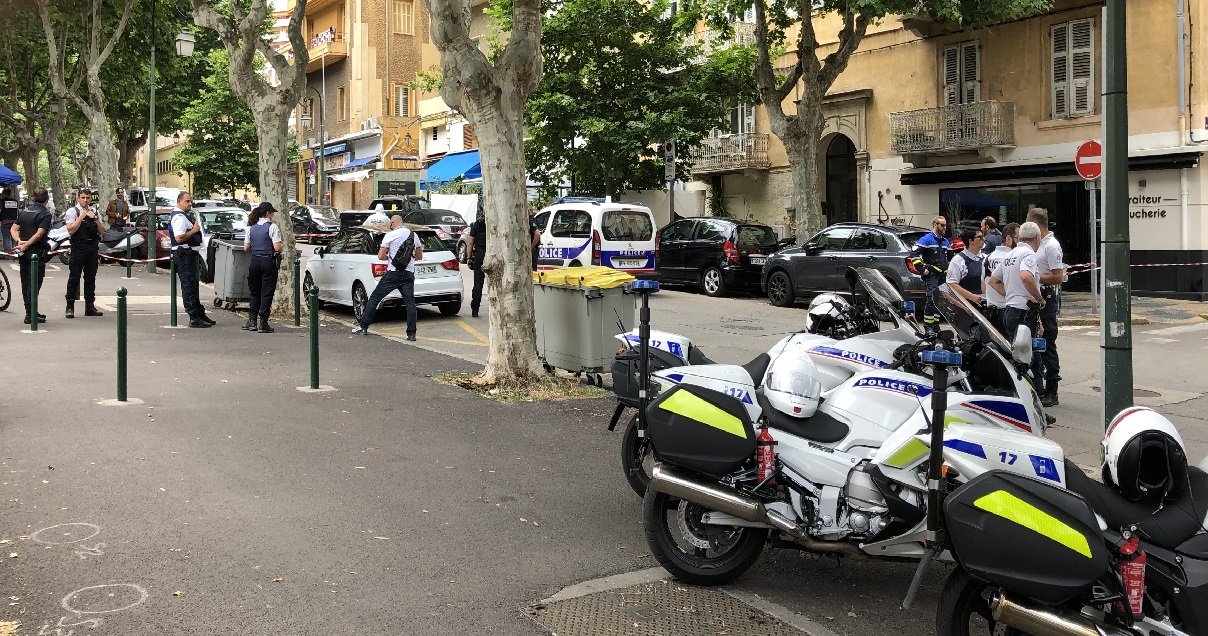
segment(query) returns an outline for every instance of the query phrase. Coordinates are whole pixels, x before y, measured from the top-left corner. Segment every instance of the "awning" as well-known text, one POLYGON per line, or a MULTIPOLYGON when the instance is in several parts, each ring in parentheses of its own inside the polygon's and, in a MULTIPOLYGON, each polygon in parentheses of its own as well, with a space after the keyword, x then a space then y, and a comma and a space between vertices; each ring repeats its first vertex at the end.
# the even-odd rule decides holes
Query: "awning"
POLYGON ((329 177, 332 181, 347 182, 358 182, 363 181, 369 177, 371 172, 370 170, 361 170, 352 172, 339 174, 330 175, 329 177))
POLYGON ((23 180, 21 176, 13 171, 2 165, 0 165, 0 185, 8 186, 11 185, 17 185, 21 184, 23 180))
POLYGON ((377 155, 365 158, 353 160, 346 163, 341 169, 353 168, 376 162, 378 158, 377 155))
POLYGON ((464 180, 481 178, 479 150, 473 150, 448 154, 428 168, 427 177, 421 184, 421 189, 426 189, 438 186, 445 182, 460 179, 464 180))

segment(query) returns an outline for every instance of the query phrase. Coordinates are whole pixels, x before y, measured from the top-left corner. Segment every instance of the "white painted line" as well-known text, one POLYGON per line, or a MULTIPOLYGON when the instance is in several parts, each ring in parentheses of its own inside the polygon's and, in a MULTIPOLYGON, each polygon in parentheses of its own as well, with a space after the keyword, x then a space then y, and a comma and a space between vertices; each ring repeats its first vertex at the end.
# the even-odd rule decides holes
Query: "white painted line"
POLYGON ((739 590, 723 587, 721 591, 732 597, 806 633, 810 636, 837 636, 836 633, 817 623, 780 605, 753 594, 739 590))
POLYGON ((1087 331, 1084 335, 1092 337, 1096 337, 1100 336, 1101 332, 1099 330, 1096 330, 1092 331, 1087 331))
POLYGON ((1145 335, 1153 336, 1158 335, 1171 335, 1208 330, 1208 321, 1202 321, 1197 323, 1164 328, 1145 332, 1145 335))
POLYGON ((1147 338, 1146 342, 1150 343, 1159 344, 1167 344, 1177 342, 1177 339, 1161 338, 1147 338))
POLYGON ((670 577, 669 573, 661 567, 650 568, 587 581, 566 587, 547 599, 543 599, 540 603, 547 604, 581 597, 596 593, 629 587, 636 585, 656 582, 670 577))
POLYGON ((1077 331, 1091 329, 1095 326, 1093 325, 1072 325, 1070 326, 1061 326, 1059 331, 1077 331))

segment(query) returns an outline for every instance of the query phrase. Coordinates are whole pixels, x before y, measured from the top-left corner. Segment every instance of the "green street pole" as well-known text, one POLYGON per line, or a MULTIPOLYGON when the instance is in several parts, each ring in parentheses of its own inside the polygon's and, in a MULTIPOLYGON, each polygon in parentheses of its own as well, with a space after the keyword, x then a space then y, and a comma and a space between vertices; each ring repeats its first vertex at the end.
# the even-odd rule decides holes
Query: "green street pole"
POLYGON ((39 320, 38 307, 38 297, 40 292, 40 288, 37 284, 40 262, 39 254, 35 253, 31 257, 30 279, 28 282, 31 292, 30 297, 30 317, 31 331, 36 332, 38 329, 39 320))
POLYGON ((1128 211, 1128 126, 1127 91, 1126 0, 1107 0, 1105 11, 1105 89, 1103 94, 1105 111, 1104 138, 1104 159, 1103 272, 1105 279, 1101 330, 1103 418, 1105 430, 1117 412, 1133 405, 1133 384, 1131 318, 1130 238, 1128 211))
POLYGON ((175 259, 169 256, 170 270, 170 327, 177 327, 177 285, 175 259))
POLYGON ((126 242, 126 279, 132 278, 132 259, 131 244, 130 246, 131 241, 130 237, 127 237, 126 242))
POLYGON ((117 402, 127 402, 127 290, 123 286, 117 290, 117 402))
POLYGON ((301 294, 300 289, 301 289, 299 276, 300 272, 300 262, 296 256, 293 264, 294 288, 294 327, 300 327, 300 309, 301 301, 300 296, 301 294))
POLYGON ((153 0, 150 24, 150 88, 149 109, 148 158, 147 168, 148 174, 148 183, 147 202, 148 206, 147 225, 147 251, 148 257, 147 272, 153 274, 157 272, 156 207, 156 153, 157 139, 155 106, 156 84, 156 51, 154 35, 156 33, 155 18, 157 11, 157 3, 153 0))
POLYGON ((310 361, 310 388, 316 391, 319 387, 319 362, 318 329, 319 325, 317 287, 312 286, 308 293, 309 319, 310 361))

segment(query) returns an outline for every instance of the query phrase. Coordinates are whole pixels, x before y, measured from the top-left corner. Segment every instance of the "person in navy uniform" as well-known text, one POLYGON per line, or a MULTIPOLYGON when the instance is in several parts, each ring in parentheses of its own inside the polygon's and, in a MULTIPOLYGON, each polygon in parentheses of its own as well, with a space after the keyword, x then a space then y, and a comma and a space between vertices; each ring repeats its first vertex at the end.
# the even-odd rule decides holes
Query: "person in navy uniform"
POLYGON ((532 271, 538 271, 539 248, 542 237, 543 228, 539 227, 535 219, 533 206, 530 202, 527 206, 529 220, 529 229, 532 254, 532 260, 531 267, 532 271))
POLYGON ((283 242, 279 227, 273 221, 273 214, 277 211, 270 202, 261 202, 252 211, 249 217, 249 225, 244 244, 244 250, 251 253, 249 266, 248 283, 250 302, 249 318, 242 329, 262 333, 271 333, 275 331, 268 322, 274 296, 283 242))
MULTIPOLYGON (((10 237, 14 243, 14 248, 20 252, 19 261, 22 295, 25 307, 25 324, 31 324, 31 294, 37 296, 45 278, 45 263, 48 250, 47 237, 52 225, 52 214, 46 206, 49 200, 49 192, 44 188, 36 188, 32 195, 33 202, 20 212, 10 231, 10 237), (36 253, 40 261, 36 278, 32 276, 32 257, 36 253)), ((40 313, 33 317, 40 324, 46 322, 46 316, 40 313)))
POLYGON ((467 242, 467 251, 470 255, 469 266, 474 273, 474 277, 471 298, 471 315, 475 318, 479 317, 483 289, 485 281, 485 274, 482 269, 485 257, 486 237, 486 224, 484 212, 480 207, 477 218, 470 224, 470 233, 467 242))
POLYGON ((1037 207, 1028 212, 1027 220, 1036 223, 1040 231, 1040 242, 1036 249, 1036 260, 1044 304, 1040 311, 1040 326, 1047 346, 1043 352, 1034 353, 1032 365, 1035 386, 1045 407, 1059 406, 1058 389, 1060 379, 1060 362, 1056 341, 1059 332, 1060 290, 1065 278, 1065 266, 1062 246, 1049 228, 1049 215, 1046 209, 1037 207))
POLYGON ((65 317, 69 319, 75 318, 74 305, 80 296, 80 282, 83 277, 85 308, 84 316, 97 317, 104 315, 95 306, 96 275, 99 263, 99 241, 105 230, 96 211, 91 206, 92 192, 82 188, 77 195, 77 203, 65 212, 64 219, 71 241, 69 272, 65 297, 66 302, 65 317))
POLYGON ((947 219, 938 215, 932 222, 932 230, 919 239, 912 261, 916 270, 923 278, 927 295, 923 313, 924 327, 928 334, 933 334, 939 331, 939 315, 931 296, 932 292, 944 282, 948 264, 948 252, 951 248, 951 243, 944 237, 947 230, 947 219))
POLYGON ((984 302, 983 291, 983 258, 981 252, 984 240, 981 230, 966 229, 961 232, 959 237, 965 247, 950 261, 945 280, 956 293, 963 297, 975 306, 980 308, 984 302))
POLYGON ((195 223, 189 214, 193 199, 189 192, 181 191, 177 198, 177 203, 171 214, 169 228, 172 251, 184 306, 190 318, 189 328, 206 328, 216 324, 206 314, 199 298, 199 274, 200 252, 202 248, 202 226, 199 222, 195 223))

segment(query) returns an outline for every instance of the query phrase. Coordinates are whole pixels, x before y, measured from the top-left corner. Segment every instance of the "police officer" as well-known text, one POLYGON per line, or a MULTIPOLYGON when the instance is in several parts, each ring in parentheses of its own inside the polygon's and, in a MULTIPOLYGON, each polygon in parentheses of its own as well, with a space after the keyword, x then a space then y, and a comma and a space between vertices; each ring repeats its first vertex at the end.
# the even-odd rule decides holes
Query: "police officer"
POLYGON ((199 298, 199 274, 200 252, 202 248, 202 225, 190 217, 189 212, 192 206, 192 197, 190 192, 182 191, 177 195, 177 203, 170 216, 169 231, 172 253, 181 290, 181 294, 186 311, 190 317, 189 328, 207 328, 216 323, 207 316, 199 298))
POLYGON ((1037 268, 1035 250, 1040 244, 1040 230, 1035 223, 1030 222, 1022 224, 1018 231, 1018 243, 987 282, 1005 297, 1006 305, 1003 314, 1004 333, 1008 339, 1013 339, 1019 326, 1027 326, 1035 338, 1039 329, 1036 323, 1037 311, 1043 304, 1039 280, 1040 276, 1037 268))
MULTIPOLYGON (((18 216, 10 231, 10 236, 20 254, 19 260, 22 294, 25 307, 25 324, 31 324, 31 294, 35 295, 39 293, 45 276, 45 257, 48 251, 47 236, 51 227, 51 213, 46 206, 49 200, 49 192, 44 188, 36 188, 32 194, 33 201, 18 216), (31 281, 32 258, 33 254, 38 254, 40 262, 36 279, 31 281)), ((39 323, 46 323, 46 316, 40 313, 35 317, 39 323)))
POLYGON ((77 195, 77 203, 65 212, 64 219, 71 242, 69 273, 65 298, 66 302, 65 318, 74 319, 74 302, 80 298, 80 280, 82 275, 84 284, 85 316, 98 317, 104 314, 95 308, 96 275, 99 262, 98 252, 100 239, 104 230, 98 215, 91 205, 92 192, 82 188, 77 195))
POLYGON ((986 216, 981 221, 980 228, 984 237, 984 242, 982 251, 983 255, 987 256, 995 251, 1003 242, 1003 234, 998 228, 997 220, 992 216, 986 216))
MULTIPOLYGON (((1019 224, 1011 223, 1003 227, 1001 233, 1002 243, 995 250, 985 257, 983 271, 986 279, 991 278, 1003 266, 1003 262, 1010 254, 1017 245, 1017 236, 1019 224)), ((1006 334, 1003 322, 1003 313, 1006 307, 1006 297, 988 282, 983 287, 986 300, 986 311, 992 325, 1001 333, 1006 334)))
POLYGON ((948 265, 948 252, 951 248, 950 242, 944 237, 947 229, 947 219, 938 215, 932 222, 932 231, 920 238, 912 260, 916 270, 922 275, 927 293, 923 314, 924 327, 928 334, 935 334, 939 328, 939 315, 930 294, 943 283, 948 265))
POLYGON ((535 219, 533 206, 530 202, 527 206, 529 218, 529 229, 532 257, 532 271, 538 271, 539 246, 542 238, 543 228, 539 227, 535 219))
POLYGON ((1058 316, 1060 309, 1060 289, 1065 276, 1065 267, 1062 247, 1056 237, 1049 229, 1049 215, 1045 208, 1034 208, 1027 214, 1027 220, 1036 224, 1040 230, 1040 242, 1036 250, 1036 259, 1044 305, 1040 311, 1040 322, 1046 344, 1045 351, 1033 354, 1033 370, 1034 380, 1043 405, 1049 407, 1059 405, 1058 388, 1060 380, 1060 361, 1055 341, 1058 335, 1058 316))
MULTIPOLYGON (((15 243, 12 238, 12 228, 16 221, 19 211, 18 201, 13 197, 10 188, 4 188, 0 193, 0 233, 2 236, 0 251, 9 252, 13 250, 15 243)), ((9 258, 6 256, 0 255, 0 258, 9 258)))
POLYGON ((250 305, 248 321, 241 329, 248 331, 257 331, 261 333, 271 333, 275 331, 268 322, 278 277, 278 271, 283 242, 279 227, 273 223, 272 216, 276 211, 270 202, 261 202, 251 212, 248 223, 250 228, 247 232, 243 249, 251 253, 248 278, 250 305))
POLYGON ((965 229, 961 231, 960 238, 965 248, 955 256, 950 263, 946 274, 946 281, 953 290, 977 307, 981 306, 983 302, 982 276, 983 262, 981 251, 984 240, 983 235, 980 230, 965 229))
POLYGON ((486 237, 486 229, 485 214, 480 207, 477 218, 470 224, 470 232, 467 242, 467 251, 470 255, 469 266, 474 273, 474 280, 471 298, 471 316, 478 318, 485 278, 482 268, 485 257, 486 237))

